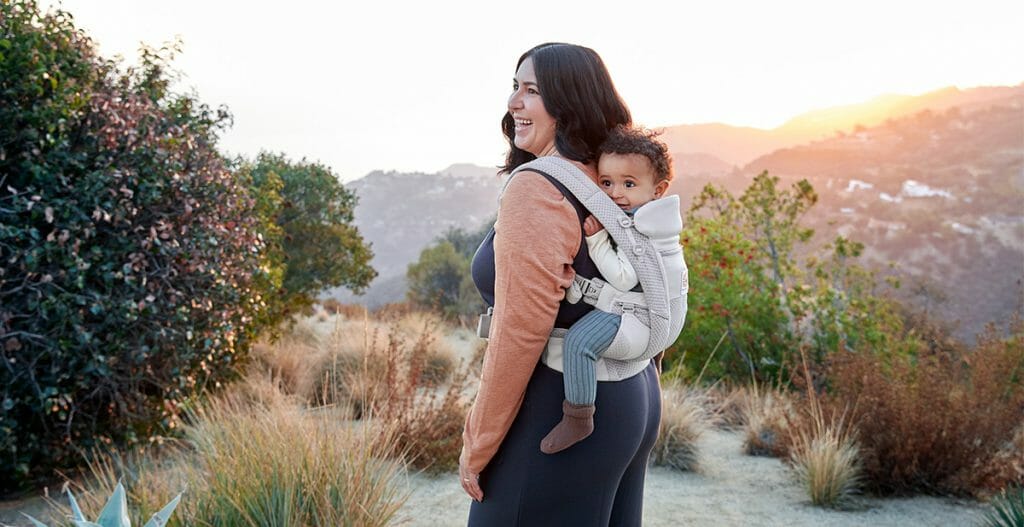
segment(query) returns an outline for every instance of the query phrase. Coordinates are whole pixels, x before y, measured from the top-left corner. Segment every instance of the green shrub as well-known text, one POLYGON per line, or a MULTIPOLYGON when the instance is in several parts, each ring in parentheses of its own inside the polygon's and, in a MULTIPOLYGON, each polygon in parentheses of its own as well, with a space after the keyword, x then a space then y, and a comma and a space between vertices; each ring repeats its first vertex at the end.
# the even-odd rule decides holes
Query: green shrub
POLYGON ((194 96, 170 93, 166 67, 176 49, 144 50, 140 67, 120 71, 116 64, 97 57, 89 40, 64 12, 41 14, 34 0, 0 2, 0 262, 0 346, 5 364, 0 379, 0 488, 6 491, 80 462, 82 453, 101 445, 139 443, 175 426, 182 405, 202 388, 219 385, 245 354, 261 316, 261 244, 248 190, 229 170, 216 148, 217 135, 231 120, 227 113, 199 103, 194 96))
POLYGON ((797 345, 796 314, 793 308, 798 297, 792 293, 800 279, 792 253, 794 245, 807 241, 813 231, 799 226, 799 219, 818 199, 809 183, 803 180, 784 190, 778 189, 778 179, 765 173, 758 175, 738 199, 725 190, 710 184, 704 188, 688 212, 681 238, 686 251, 691 283, 686 329, 667 354, 667 367, 683 366, 688 374, 706 368, 710 378, 772 380, 777 378, 797 345), (720 344, 723 349, 712 362, 707 361, 720 344))
POLYGON ((477 315, 484 311, 485 307, 470 274, 470 266, 476 250, 489 232, 494 221, 487 222, 474 232, 470 232, 457 228, 451 228, 431 245, 422 250, 417 261, 408 265, 406 276, 409 284, 407 295, 409 302, 418 308, 436 311, 449 318, 475 323, 477 315))

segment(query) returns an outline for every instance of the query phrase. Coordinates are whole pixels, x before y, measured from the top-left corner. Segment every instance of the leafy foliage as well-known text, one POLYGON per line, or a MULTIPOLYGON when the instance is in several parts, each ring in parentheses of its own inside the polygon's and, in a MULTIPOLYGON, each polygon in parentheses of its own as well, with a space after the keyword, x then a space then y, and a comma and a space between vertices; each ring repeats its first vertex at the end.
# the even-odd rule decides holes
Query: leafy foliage
POLYGON ((262 244, 251 198, 216 150, 217 135, 231 120, 227 113, 199 103, 193 95, 169 93, 167 65, 177 48, 144 49, 141 66, 120 72, 114 63, 96 57, 91 43, 64 12, 41 14, 33 0, 17 0, 0 4, 0 226, 0 344, 4 366, 0 373, 0 488, 9 489, 80 461, 80 454, 100 445, 142 442, 174 426, 181 408, 193 394, 230 376, 259 327, 262 244))
POLYGON ((357 196, 344 187, 328 167, 306 161, 292 162, 283 155, 263 152, 251 163, 243 163, 240 173, 248 179, 256 199, 258 216, 261 220, 261 234, 268 247, 266 262, 269 278, 267 286, 274 292, 269 298, 268 319, 279 321, 310 306, 316 299, 316 294, 329 287, 345 286, 358 293, 377 275, 368 263, 373 255, 353 224, 357 196))
POLYGON ((762 173, 738 200, 726 191, 711 185, 704 188, 689 211, 681 242, 686 247, 691 280, 687 329, 672 347, 668 362, 672 367, 681 360, 687 371, 698 371, 708 362, 708 372, 712 377, 776 376, 796 344, 786 279, 796 271, 790 252, 793 244, 810 236, 810 232, 799 227, 798 218, 814 201, 814 192, 804 180, 789 191, 777 191, 777 179, 762 173), (722 336, 725 349, 713 363, 708 360, 722 336))
POLYGON ((877 277, 855 263, 864 246, 841 236, 825 248, 830 252, 825 258, 811 257, 801 264, 794 256, 799 245, 808 241, 814 232, 801 225, 801 218, 817 202, 817 194, 805 179, 782 191, 778 187, 778 179, 762 172, 738 199, 715 185, 707 185, 691 206, 681 240, 686 248, 691 277, 687 328, 671 349, 667 363, 689 375, 706 368, 710 377, 772 381, 785 378, 784 369, 795 364, 795 352, 802 346, 808 348, 816 364, 838 349, 911 351, 913 347, 897 337, 904 329, 897 304, 878 292, 877 277))
POLYGON ((486 224, 477 232, 467 232, 458 228, 449 229, 437 242, 422 251, 418 260, 408 266, 407 275, 409 286, 407 294, 409 301, 418 307, 435 310, 451 318, 470 318, 482 312, 484 305, 470 274, 471 259, 493 225, 493 221, 486 224))

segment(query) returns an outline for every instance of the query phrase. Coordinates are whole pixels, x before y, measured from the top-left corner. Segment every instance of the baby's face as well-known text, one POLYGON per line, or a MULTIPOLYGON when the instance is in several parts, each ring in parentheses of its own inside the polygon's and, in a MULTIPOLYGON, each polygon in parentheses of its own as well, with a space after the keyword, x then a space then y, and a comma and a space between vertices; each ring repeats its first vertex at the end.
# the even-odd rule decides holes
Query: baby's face
POLYGON ((598 184, 621 209, 629 211, 663 195, 669 184, 668 180, 654 183, 655 176, 654 169, 649 159, 639 154, 610 154, 602 154, 598 162, 598 184))

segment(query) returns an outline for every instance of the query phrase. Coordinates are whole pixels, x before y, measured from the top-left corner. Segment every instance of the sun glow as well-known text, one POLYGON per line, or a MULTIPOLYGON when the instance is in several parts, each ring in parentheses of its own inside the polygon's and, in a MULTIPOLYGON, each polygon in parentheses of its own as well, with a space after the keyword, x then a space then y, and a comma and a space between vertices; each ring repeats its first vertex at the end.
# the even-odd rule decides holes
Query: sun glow
POLYGON ((500 163, 505 147, 498 129, 516 59, 525 49, 544 41, 566 41, 591 46, 601 54, 638 122, 651 126, 714 122, 771 129, 808 110, 862 102, 887 93, 916 95, 948 86, 1015 85, 1024 80, 1023 32, 1017 27, 1024 16, 1024 3, 1007 1, 939 2, 868 0, 850 3, 781 0, 777 2, 680 2, 634 6, 613 2, 524 2, 490 5, 461 0, 406 4, 331 3, 297 0, 284 7, 278 2, 209 2, 197 0, 63 0, 62 4, 107 55, 120 54, 133 60, 140 41, 157 45, 181 35, 185 51, 174 64, 184 73, 183 85, 195 88, 205 102, 228 105, 236 121, 222 142, 231 151, 251 155, 264 148, 322 160, 349 180, 374 169, 434 171, 460 161, 492 166, 500 163))

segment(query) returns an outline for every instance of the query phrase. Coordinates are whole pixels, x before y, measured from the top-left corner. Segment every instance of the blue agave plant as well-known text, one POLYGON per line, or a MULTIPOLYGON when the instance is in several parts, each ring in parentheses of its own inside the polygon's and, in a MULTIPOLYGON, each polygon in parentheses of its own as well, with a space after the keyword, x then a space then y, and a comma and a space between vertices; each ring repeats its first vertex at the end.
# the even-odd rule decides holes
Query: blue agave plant
MULTIPOLYGON (((127 507, 126 494, 123 485, 119 482, 95 522, 89 521, 83 515, 72 493, 68 491, 69 499, 73 515, 72 520, 76 527, 131 527, 127 507)), ((181 492, 177 496, 151 517, 143 527, 164 527, 181 499, 181 492)), ((26 514, 25 516, 37 527, 47 527, 45 524, 26 514)))

